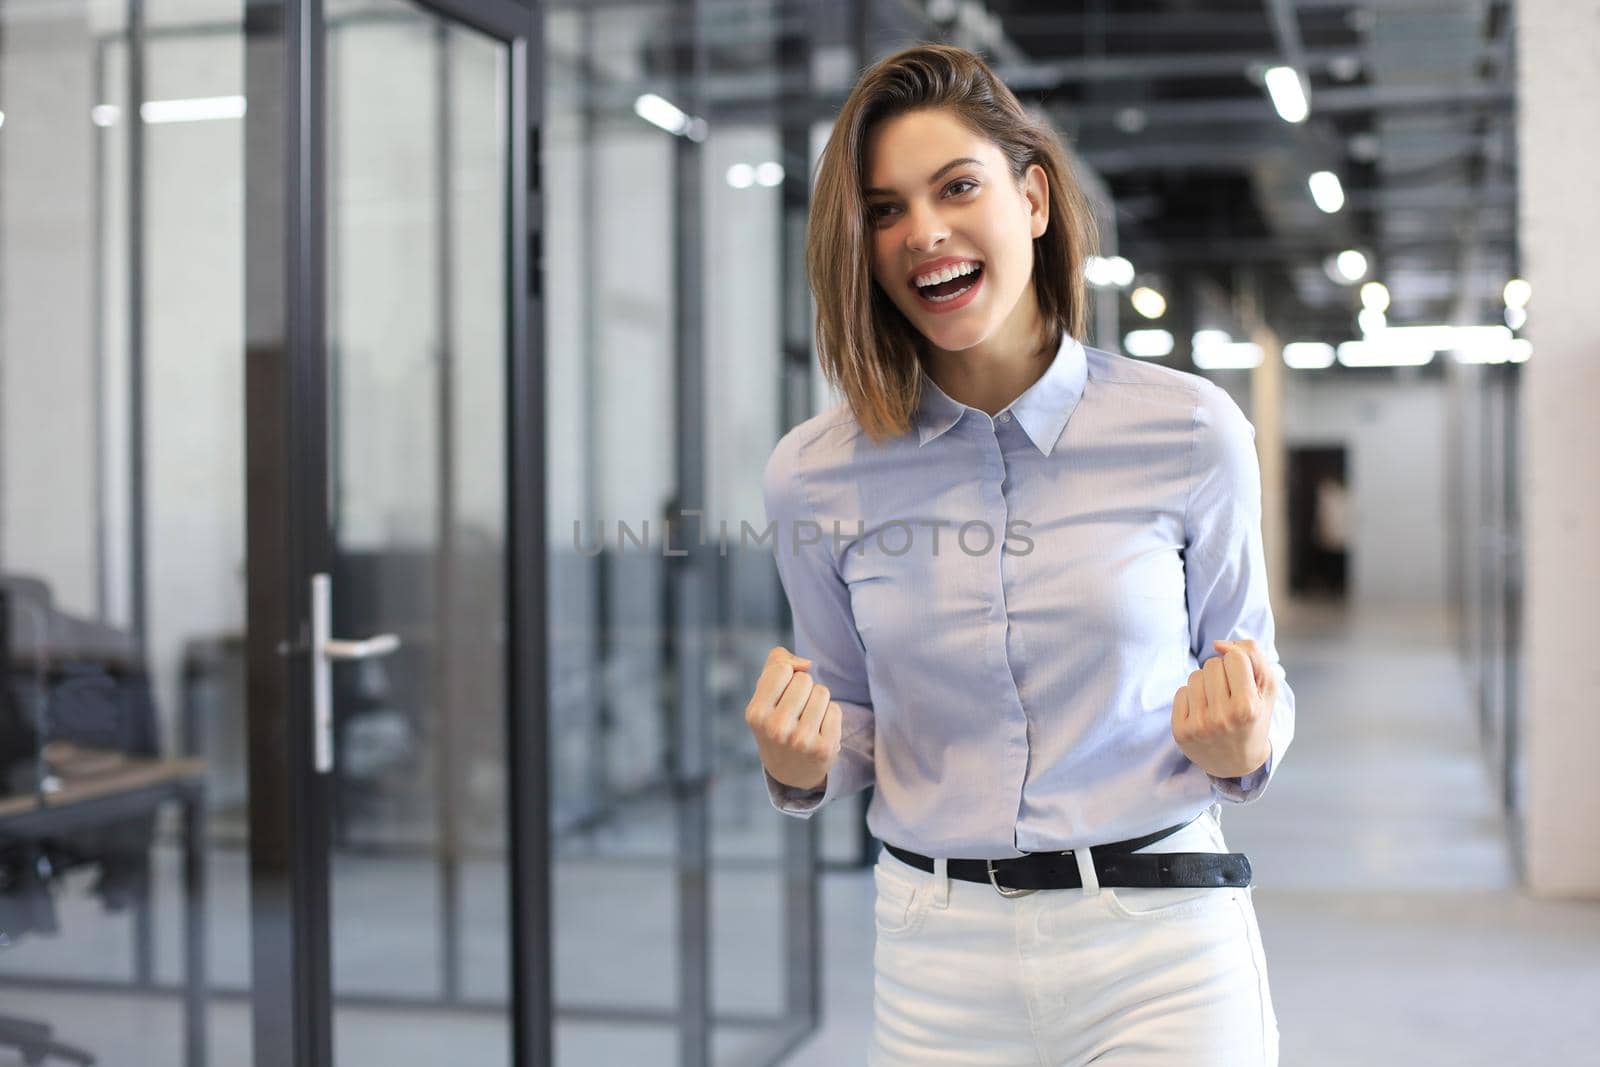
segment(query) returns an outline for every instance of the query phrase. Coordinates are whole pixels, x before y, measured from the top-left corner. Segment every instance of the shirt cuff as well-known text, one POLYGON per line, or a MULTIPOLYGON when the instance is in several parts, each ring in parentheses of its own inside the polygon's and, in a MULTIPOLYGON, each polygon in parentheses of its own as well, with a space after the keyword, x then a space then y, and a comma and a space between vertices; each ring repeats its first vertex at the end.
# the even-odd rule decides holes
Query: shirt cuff
POLYGON ((831 772, 821 787, 810 790, 803 790, 780 782, 773 777, 763 764, 762 769, 771 802, 774 808, 780 812, 802 818, 808 818, 828 800, 826 787, 836 776, 831 772))
POLYGON ((1246 775, 1225 778, 1209 775, 1213 784, 1214 790, 1221 798, 1233 803, 1247 803, 1261 796, 1269 779, 1273 758, 1270 754, 1263 766, 1246 775))
POLYGON ((1287 720, 1284 715, 1276 713, 1269 727, 1269 756, 1262 766, 1245 775, 1225 778, 1210 775, 1214 794, 1221 799, 1231 803, 1249 803, 1259 798, 1269 785, 1279 753, 1287 746, 1284 733, 1287 728, 1287 720))

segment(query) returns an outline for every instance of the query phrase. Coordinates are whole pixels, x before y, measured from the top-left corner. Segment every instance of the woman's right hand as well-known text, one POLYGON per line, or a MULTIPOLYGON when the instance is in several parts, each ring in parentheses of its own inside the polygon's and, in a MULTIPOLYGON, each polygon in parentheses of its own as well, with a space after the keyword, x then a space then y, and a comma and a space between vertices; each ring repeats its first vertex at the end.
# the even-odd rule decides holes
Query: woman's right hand
POLYGON ((782 646, 775 646, 770 652, 744 716, 756 739, 762 764, 775 780, 798 789, 809 790, 823 787, 841 748, 841 711, 837 703, 831 702, 828 687, 816 682, 810 673, 811 661, 795 655, 782 646))

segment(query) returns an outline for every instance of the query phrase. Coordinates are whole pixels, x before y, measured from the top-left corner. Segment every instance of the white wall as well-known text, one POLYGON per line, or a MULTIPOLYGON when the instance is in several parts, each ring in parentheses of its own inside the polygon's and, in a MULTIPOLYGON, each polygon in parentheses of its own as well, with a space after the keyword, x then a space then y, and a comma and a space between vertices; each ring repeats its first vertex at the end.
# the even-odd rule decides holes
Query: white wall
POLYGON ((1600 690, 1600 660, 1594 648, 1596 606, 1600 600, 1600 433, 1596 432, 1595 407, 1600 395, 1600 303, 1592 293, 1600 259, 1600 203, 1593 178, 1600 163, 1600 0, 1525 0, 1518 4, 1519 147, 1522 194, 1519 201, 1525 275, 1533 286, 1528 332, 1535 351, 1525 368, 1523 400, 1525 609, 1523 706, 1526 735, 1526 855, 1528 883, 1538 893, 1600 896, 1600 780, 1592 770, 1600 742, 1596 697, 1600 690))
MULTIPOLYGON (((1446 464, 1447 390, 1444 380, 1419 377, 1367 381, 1286 370, 1281 424, 1286 447, 1337 446, 1346 448, 1352 526, 1348 580, 1351 607, 1444 603, 1448 587, 1446 464)), ((1209 376, 1229 392, 1247 415, 1252 411, 1247 372, 1219 372, 1209 376)))

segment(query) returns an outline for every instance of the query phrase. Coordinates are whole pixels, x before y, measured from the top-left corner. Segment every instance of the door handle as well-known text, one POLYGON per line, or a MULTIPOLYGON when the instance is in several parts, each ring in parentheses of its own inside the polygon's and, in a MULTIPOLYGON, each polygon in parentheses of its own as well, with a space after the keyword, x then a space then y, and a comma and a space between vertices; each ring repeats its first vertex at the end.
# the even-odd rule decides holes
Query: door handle
POLYGON ((326 573, 313 574, 311 581, 312 621, 313 717, 314 769, 319 773, 329 773, 333 767, 334 746, 332 706, 331 666, 334 661, 361 660, 389 654, 400 648, 400 638, 391 632, 357 640, 332 638, 329 634, 331 623, 331 579, 326 573))

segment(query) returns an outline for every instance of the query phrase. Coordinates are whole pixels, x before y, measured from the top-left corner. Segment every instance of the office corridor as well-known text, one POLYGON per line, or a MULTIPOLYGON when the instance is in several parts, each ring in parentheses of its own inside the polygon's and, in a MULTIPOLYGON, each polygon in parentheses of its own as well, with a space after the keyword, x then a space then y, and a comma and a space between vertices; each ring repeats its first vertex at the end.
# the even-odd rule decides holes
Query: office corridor
MULTIPOLYGON (((1297 696, 1297 736, 1268 793, 1257 804, 1224 808, 1223 826, 1231 846, 1250 855, 1255 872, 1255 899, 1281 1031, 1281 1062, 1295 1067, 1413 1064, 1481 1065, 1589 1062, 1600 1039, 1600 902, 1544 901, 1518 892, 1491 775, 1481 754, 1472 704, 1443 611, 1399 610, 1364 613, 1298 606, 1280 613, 1280 651, 1297 696)), ((787 1062, 798 1067, 861 1063, 871 1024, 871 874, 855 872, 825 876, 824 1021, 819 1033, 787 1062)))

